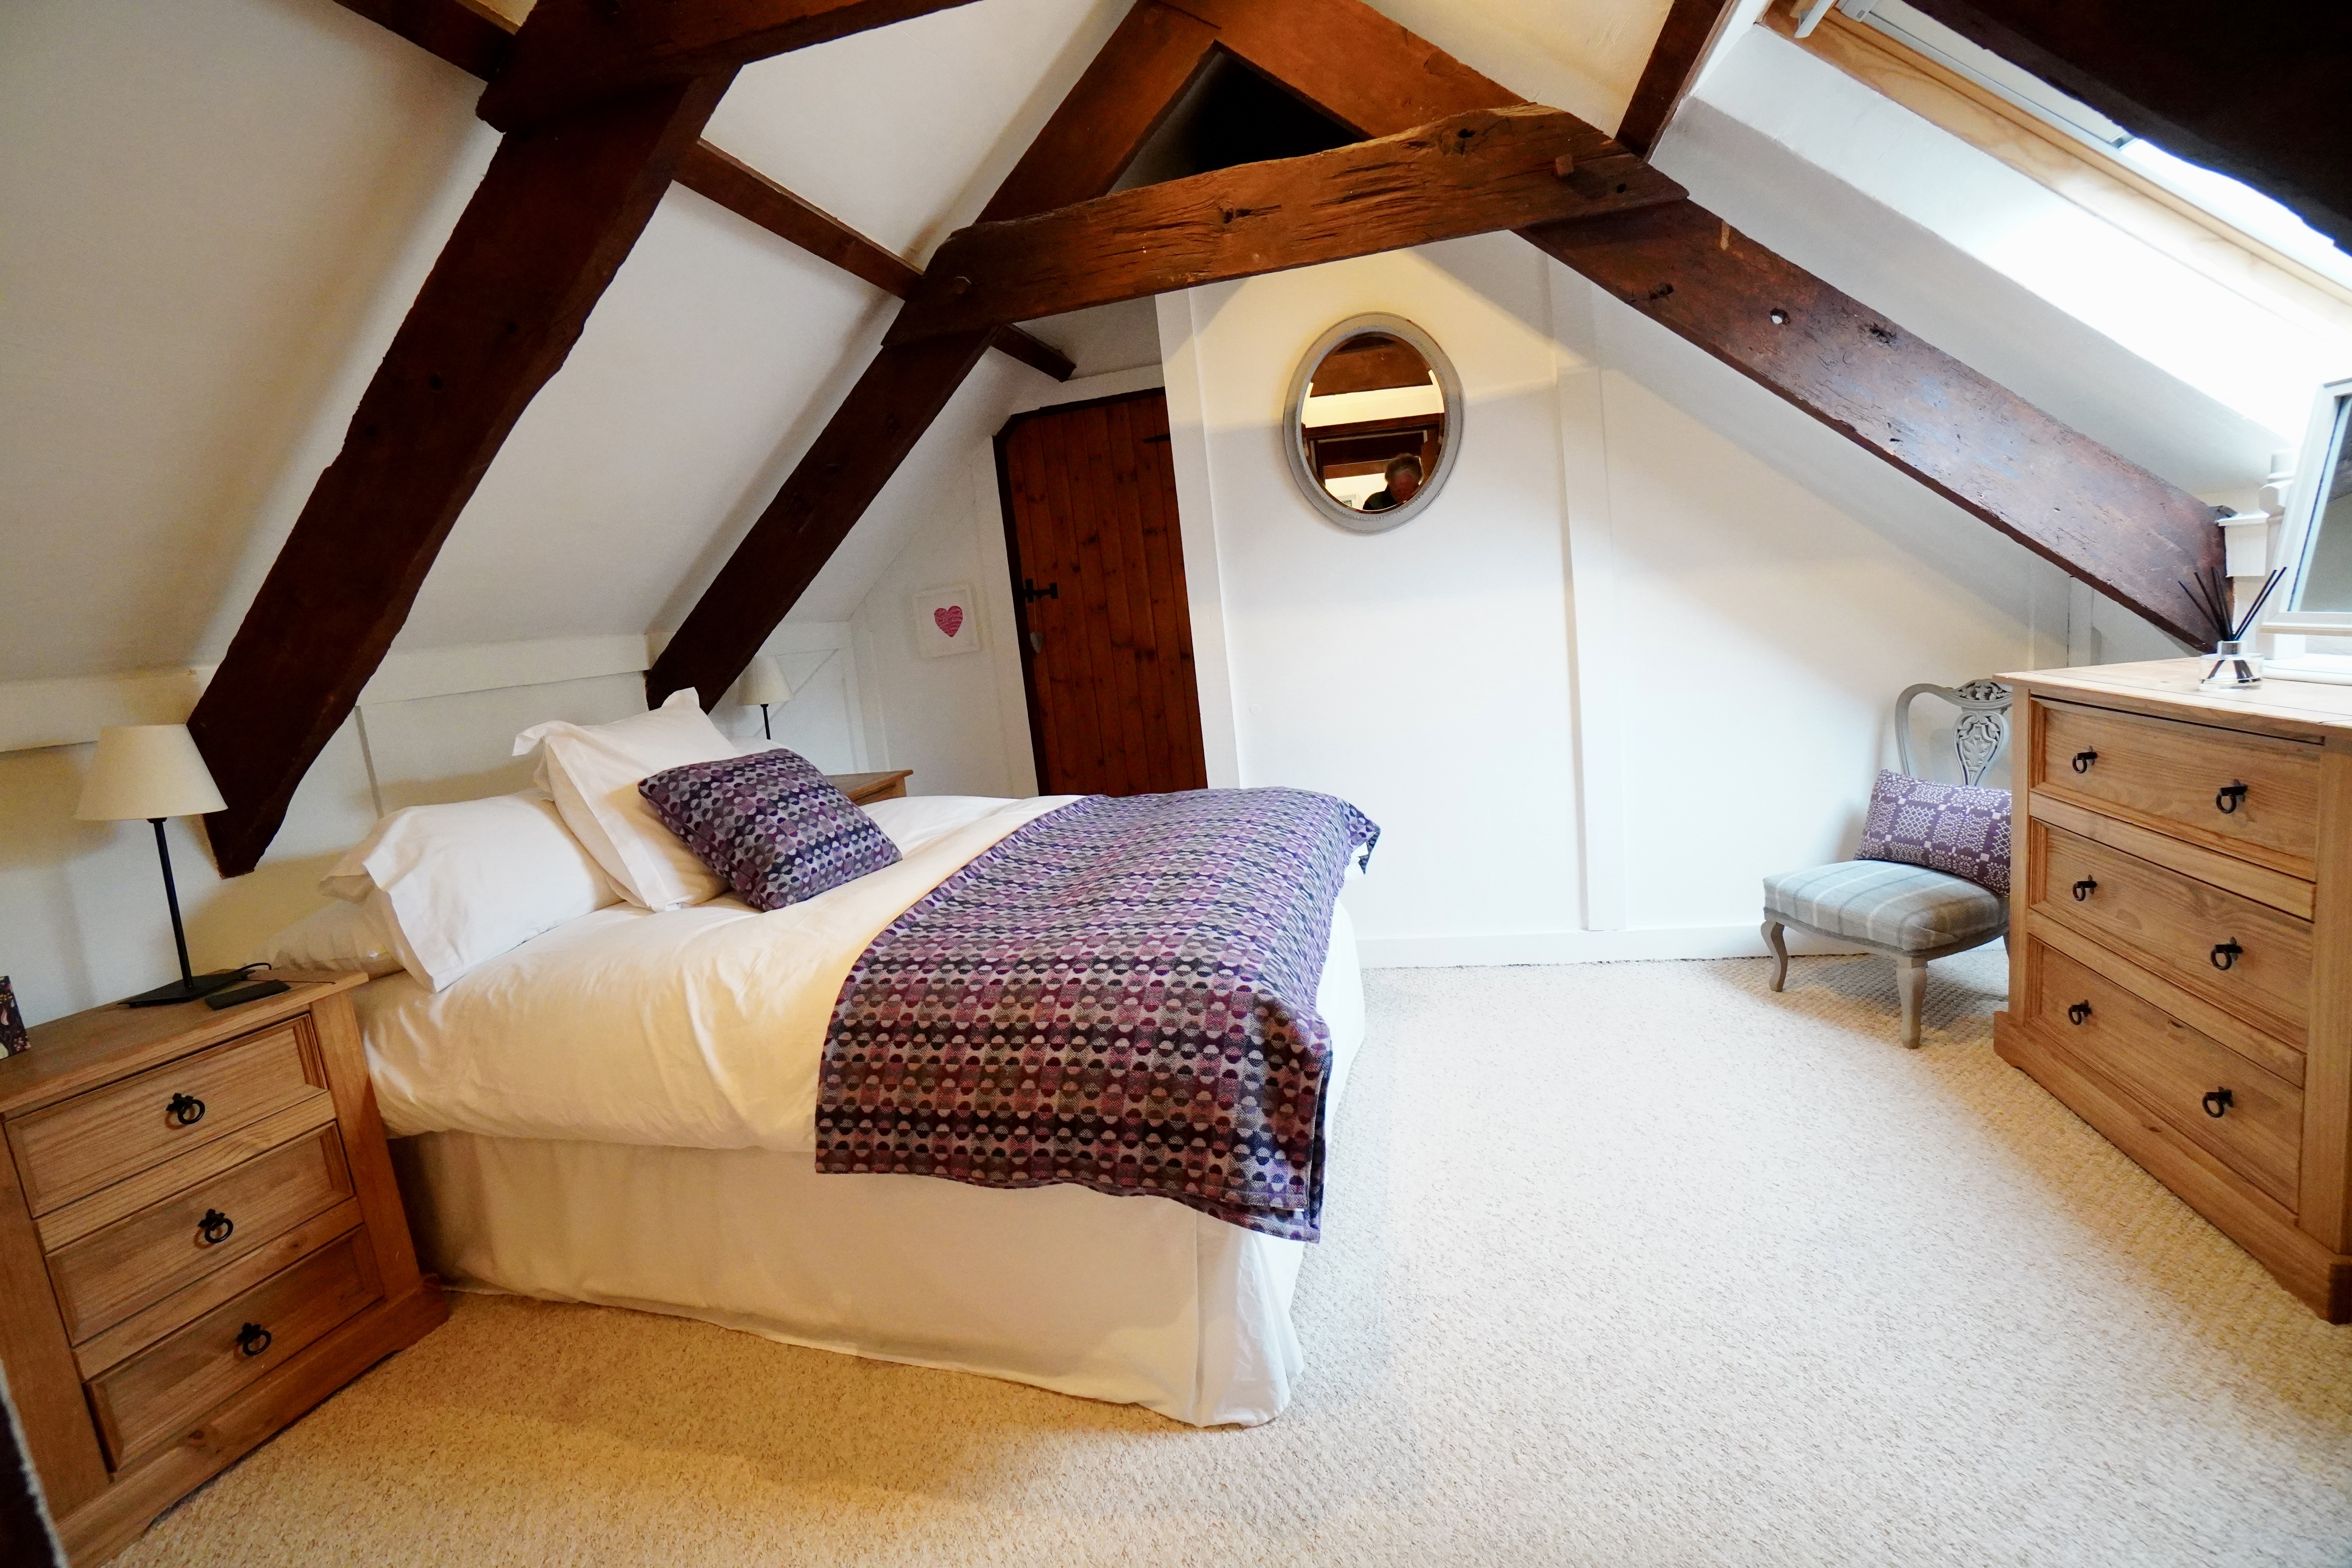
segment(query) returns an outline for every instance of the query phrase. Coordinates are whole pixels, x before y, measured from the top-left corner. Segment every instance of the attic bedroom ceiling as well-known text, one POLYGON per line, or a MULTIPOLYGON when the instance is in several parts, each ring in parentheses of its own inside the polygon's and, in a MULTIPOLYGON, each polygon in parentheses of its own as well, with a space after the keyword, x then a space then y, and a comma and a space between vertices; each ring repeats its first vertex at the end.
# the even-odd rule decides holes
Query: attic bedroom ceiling
MULTIPOLYGON (((129 668, 209 658, 226 642, 386 342, 486 167, 496 136, 471 118, 475 82, 364 18, 317 0, 208 0, 148 11, 105 34, 108 72, 75 68, 93 41, 64 5, 12 11, 0 79, 9 143, 41 154, 16 162, 10 211, 56 214, 90 239, 88 276, 11 265, 6 341, 31 347, 35 384, 65 395, 31 399, 48 458, 17 500, 39 551, 20 583, 74 610, 62 635, 13 618, 0 652, 11 678, 129 668)), ((417 647, 671 626, 837 403, 892 315, 888 298, 678 187, 666 193, 561 374, 521 416, 466 510, 499 526, 457 529, 401 634, 417 647)), ((1129 7, 1072 0, 982 0, 745 67, 703 132, 709 140, 888 247, 920 258, 978 209, 1129 7)), ((1382 11, 1545 100, 1606 125, 1630 98, 1665 7, 1513 0, 1474 6, 1392 2, 1382 11)), ((853 604, 880 562, 855 543, 828 561, 802 603, 853 604)), ((387 20, 432 8, 381 0, 387 20)))

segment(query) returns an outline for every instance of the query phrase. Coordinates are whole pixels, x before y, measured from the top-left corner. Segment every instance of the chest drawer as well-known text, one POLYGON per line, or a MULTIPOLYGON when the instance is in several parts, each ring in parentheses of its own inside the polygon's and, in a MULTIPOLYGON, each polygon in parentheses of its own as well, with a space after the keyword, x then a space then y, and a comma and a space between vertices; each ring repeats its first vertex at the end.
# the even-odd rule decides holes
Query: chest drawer
POLYGON ((2038 820, 2031 826, 2031 865, 2028 893, 2030 907, 2132 954, 2171 983, 2215 1003, 2300 1049, 2306 1046, 2312 962, 2311 923, 2273 908, 2038 820))
POLYGON ((2049 1034, 2086 1064, 2127 1089, 2180 1134, 2205 1150, 2291 1211, 2296 1206, 2303 1110, 2302 1091, 2040 939, 2030 939, 2029 964, 2033 977, 2032 1012, 2049 1034))
POLYGON ((303 1350, 377 1299, 382 1292, 371 1259, 366 1229, 361 1228, 261 1282, 86 1385, 112 1467, 119 1469, 176 1436, 184 1426, 303 1350))
POLYGON ((78 1343, 221 1267, 261 1247, 280 1234, 353 1195, 337 1129, 331 1124, 97 1230, 49 1256, 49 1269, 71 1342, 78 1343))
POLYGON ((327 1083, 307 1017, 211 1048, 6 1122, 6 1131, 33 1214, 38 1215, 250 1124, 323 1090, 327 1083))
POLYGON ((2313 876, 2317 836, 2318 746, 2170 721, 2044 703, 2038 745, 2032 762, 2033 787, 2122 814, 2212 847, 2226 849, 2307 879, 2313 876))

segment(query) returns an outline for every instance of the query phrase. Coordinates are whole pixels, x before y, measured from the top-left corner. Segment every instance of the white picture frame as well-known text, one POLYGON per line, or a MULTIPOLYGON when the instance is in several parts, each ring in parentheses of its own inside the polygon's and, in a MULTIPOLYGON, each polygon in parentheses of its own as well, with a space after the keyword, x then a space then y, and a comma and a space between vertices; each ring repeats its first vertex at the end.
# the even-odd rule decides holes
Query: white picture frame
POLYGON ((950 657, 980 651, 984 643, 984 631, 975 595, 970 583, 959 583, 920 591, 912 596, 915 637, 918 652, 928 658, 950 657))

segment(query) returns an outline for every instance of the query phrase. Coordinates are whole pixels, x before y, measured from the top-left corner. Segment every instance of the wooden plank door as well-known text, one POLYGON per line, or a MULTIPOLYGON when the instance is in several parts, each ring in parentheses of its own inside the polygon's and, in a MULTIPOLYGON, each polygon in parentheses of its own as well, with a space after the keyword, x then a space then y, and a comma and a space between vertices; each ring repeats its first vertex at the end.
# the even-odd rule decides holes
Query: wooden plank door
POLYGON ((1164 393, 1156 391, 1045 409, 1013 418, 997 437, 999 472, 1037 773, 1041 792, 1131 795, 1205 787, 1206 779, 1164 393))

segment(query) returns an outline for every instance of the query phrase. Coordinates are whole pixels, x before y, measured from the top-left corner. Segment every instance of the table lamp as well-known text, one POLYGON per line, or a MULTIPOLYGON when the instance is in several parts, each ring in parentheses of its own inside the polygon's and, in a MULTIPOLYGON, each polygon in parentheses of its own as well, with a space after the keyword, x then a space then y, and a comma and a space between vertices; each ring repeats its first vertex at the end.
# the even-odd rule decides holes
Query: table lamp
POLYGON ((190 1001, 239 982, 243 970, 193 975, 163 825, 165 817, 201 815, 224 808, 225 803, 188 729, 184 724, 108 727, 101 730, 76 815, 79 820, 106 821, 146 818, 153 826, 180 967, 180 980, 127 999, 129 1006, 152 1006, 190 1001))
POLYGON ((773 657, 762 654, 753 657, 747 667, 740 686, 741 700, 747 704, 760 706, 762 715, 763 738, 772 739, 769 713, 770 704, 782 705, 793 700, 794 694, 773 657))

